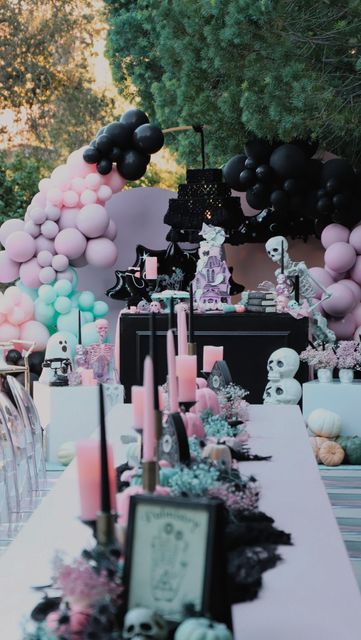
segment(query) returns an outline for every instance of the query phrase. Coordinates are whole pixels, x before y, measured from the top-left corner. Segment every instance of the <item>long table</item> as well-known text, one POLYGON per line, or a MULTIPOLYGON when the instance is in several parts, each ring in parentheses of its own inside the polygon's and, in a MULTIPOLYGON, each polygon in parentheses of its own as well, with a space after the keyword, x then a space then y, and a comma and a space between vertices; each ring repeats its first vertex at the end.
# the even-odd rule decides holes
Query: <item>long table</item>
MULTIPOLYGON (((256 475, 262 486, 260 507, 275 518, 275 525, 292 534, 294 547, 278 547, 283 559, 274 569, 263 574, 263 587, 257 600, 233 606, 234 636, 236 640, 353 640, 361 640, 361 600, 360 593, 310 447, 303 420, 297 406, 251 406, 249 429, 251 449, 259 454, 272 455, 271 462, 241 462, 241 473, 256 475)), ((89 531, 77 518, 79 511, 76 465, 72 463, 24 527, 17 538, 0 559, 0 605, 1 637, 7 640, 21 639, 21 621, 40 598, 30 589, 31 585, 47 584, 51 575, 51 563, 56 551, 65 551, 71 558, 92 541, 89 531)), ((130 431, 131 419, 130 405, 118 405, 110 412, 108 434, 115 447, 115 458, 118 464, 123 458, 123 448, 120 443, 120 434, 130 431)))

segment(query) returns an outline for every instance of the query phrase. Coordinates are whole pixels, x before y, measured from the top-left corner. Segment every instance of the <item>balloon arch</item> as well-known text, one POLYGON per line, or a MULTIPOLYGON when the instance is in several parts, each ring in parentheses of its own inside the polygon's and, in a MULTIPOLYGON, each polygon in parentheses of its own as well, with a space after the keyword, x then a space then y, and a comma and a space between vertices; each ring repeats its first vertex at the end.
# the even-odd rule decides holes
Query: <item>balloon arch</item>
POLYGON ((96 299, 91 291, 77 291, 77 269, 87 265, 108 268, 115 264, 117 257, 117 248, 114 242, 117 230, 105 207, 105 203, 124 188, 127 180, 137 180, 145 173, 152 153, 158 151, 164 144, 163 132, 155 125, 150 124, 145 112, 133 108, 124 114, 120 120, 100 129, 94 141, 70 154, 66 162, 54 169, 50 177, 39 181, 39 190, 28 207, 24 219, 8 219, 0 226, 0 242, 4 248, 0 253, 0 283, 16 283, 5 290, 0 299, 0 341, 22 339, 36 342, 36 350, 44 350, 50 334, 59 331, 66 332, 72 345, 76 343, 78 328, 78 308, 82 311, 82 341, 86 345, 99 341, 94 320, 106 316, 109 309, 106 302, 96 299))

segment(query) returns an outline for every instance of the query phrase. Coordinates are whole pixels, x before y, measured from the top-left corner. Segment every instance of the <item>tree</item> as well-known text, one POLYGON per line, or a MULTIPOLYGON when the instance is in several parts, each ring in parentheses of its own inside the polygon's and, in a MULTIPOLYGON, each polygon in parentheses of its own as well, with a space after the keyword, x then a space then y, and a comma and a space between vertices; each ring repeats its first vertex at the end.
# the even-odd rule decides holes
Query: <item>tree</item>
MULTIPOLYGON (((206 133, 209 164, 219 165, 240 150, 245 140, 253 135, 287 141, 295 137, 309 137, 319 140, 323 147, 339 155, 344 155, 357 166, 361 166, 361 4, 358 0, 302 0, 173 0, 162 2, 156 0, 105 0, 108 7, 109 34, 107 51, 112 65, 114 79, 122 93, 138 97, 140 105, 163 127, 200 122, 212 126, 206 133)), ((199 157, 197 137, 192 133, 166 139, 177 150, 179 159, 195 163, 199 157)))
POLYGON ((27 150, 19 150, 10 156, 4 152, 0 152, 0 225, 7 219, 12 217, 19 218, 23 218, 27 208, 32 198, 38 190, 38 181, 49 173, 49 165, 41 159, 27 150))

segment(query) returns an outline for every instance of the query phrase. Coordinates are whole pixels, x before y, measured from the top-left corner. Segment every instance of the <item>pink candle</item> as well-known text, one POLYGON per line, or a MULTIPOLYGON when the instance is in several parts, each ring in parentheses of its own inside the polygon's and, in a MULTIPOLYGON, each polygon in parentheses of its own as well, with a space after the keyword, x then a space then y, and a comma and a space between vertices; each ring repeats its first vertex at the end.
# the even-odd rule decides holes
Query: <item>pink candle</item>
POLYGON ((153 379, 154 375, 153 368, 153 363, 151 357, 147 356, 144 363, 144 375, 143 379, 144 389, 144 418, 143 441, 143 462, 152 461, 156 460, 156 440, 155 421, 154 398, 154 386, 153 379))
POLYGON ((135 386, 135 385, 131 387, 131 400, 133 412, 133 424, 134 428, 139 429, 143 429, 144 425, 144 386, 135 386))
POLYGON ((167 356, 168 378, 168 392, 169 400, 170 412, 178 412, 179 410, 176 371, 175 347, 174 342, 174 335, 172 330, 168 330, 167 335, 167 356))
POLYGON ((178 355, 176 358, 176 372, 178 379, 178 390, 180 403, 185 402, 194 402, 196 398, 196 387, 197 365, 197 357, 188 355, 178 355))
MULTIPOLYGON (((76 448, 76 455, 78 471, 78 477, 80 500, 80 516, 82 520, 95 520, 100 508, 101 491, 100 490, 101 477, 100 460, 100 443, 96 440, 90 439, 77 442, 76 448)), ((107 448, 108 456, 111 509, 115 511, 116 479, 115 474, 113 452, 112 446, 108 443, 107 448)))
POLYGON ((163 386, 158 386, 158 395, 159 409, 160 411, 164 411, 165 406, 164 399, 164 393, 162 387, 163 386))
POLYGON ((211 372, 212 368, 216 361, 220 361, 223 360, 223 352, 224 354, 223 346, 204 346, 203 353, 203 371, 207 372, 211 372))
POLYGON ((147 280, 156 279, 158 274, 157 271, 157 258, 155 257, 146 257, 145 260, 145 270, 146 278, 147 280))
POLYGON ((178 355, 186 355, 188 351, 187 329, 186 312, 182 307, 178 307, 177 312, 177 321, 178 343, 178 355))

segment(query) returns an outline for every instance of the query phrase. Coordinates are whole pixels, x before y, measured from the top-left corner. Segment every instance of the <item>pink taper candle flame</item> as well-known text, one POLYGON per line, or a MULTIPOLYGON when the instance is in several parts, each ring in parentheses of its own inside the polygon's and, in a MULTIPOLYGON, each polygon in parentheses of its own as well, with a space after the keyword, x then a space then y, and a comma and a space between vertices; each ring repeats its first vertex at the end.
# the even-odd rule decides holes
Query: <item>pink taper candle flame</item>
POLYGON ((168 330, 167 335, 167 354, 168 376, 168 393, 170 412, 174 413, 179 411, 176 371, 175 347, 174 342, 174 335, 172 330, 168 330))
POLYGON ((143 441, 143 461, 146 462, 156 460, 156 435, 155 420, 154 397, 154 388, 153 381, 154 377, 153 362, 150 356, 146 356, 144 363, 144 374, 143 378, 144 394, 144 418, 143 441))

